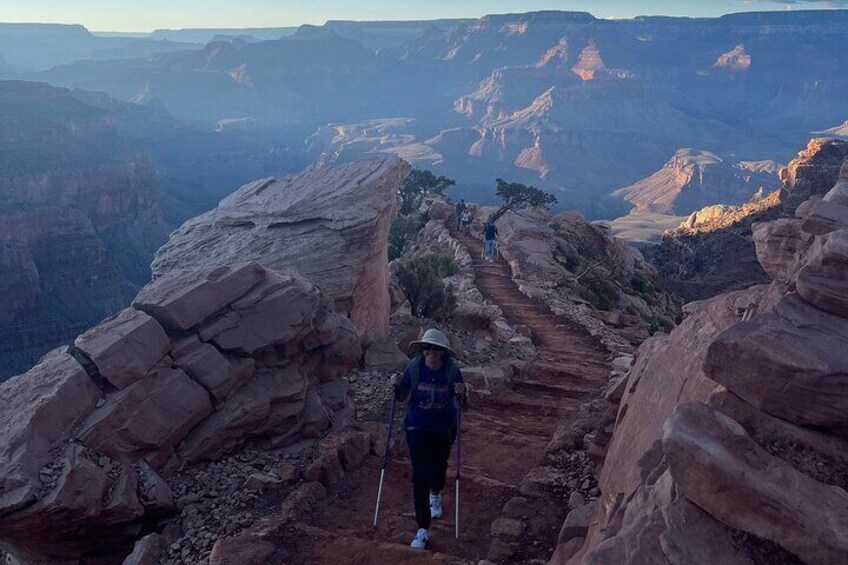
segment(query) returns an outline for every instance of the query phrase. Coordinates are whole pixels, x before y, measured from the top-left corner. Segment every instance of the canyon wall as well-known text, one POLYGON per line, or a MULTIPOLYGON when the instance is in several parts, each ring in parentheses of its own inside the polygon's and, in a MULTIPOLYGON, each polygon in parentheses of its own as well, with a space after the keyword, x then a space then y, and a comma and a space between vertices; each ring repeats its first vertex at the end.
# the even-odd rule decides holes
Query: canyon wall
POLYGON ((844 145, 814 142, 829 148, 817 169, 814 155, 802 153, 792 166, 786 190, 791 193, 802 176, 809 181, 798 188, 832 186, 824 195, 815 188, 793 216, 753 225, 757 256, 772 282, 685 305, 686 319, 668 335, 657 335, 642 344, 627 380, 612 439, 599 480, 601 497, 585 540, 560 547, 552 563, 797 563, 837 563, 848 551, 848 467, 845 419, 845 356, 841 354, 848 343, 848 311, 844 289, 848 288, 848 191, 848 151, 844 145), (841 160, 831 153, 842 146, 841 160))
POLYGON ((158 180, 150 154, 119 136, 110 112, 81 103, 65 90, 34 83, 2 82, 0 86, 0 155, 0 268, 6 275, 2 284, 7 292, 0 293, 0 378, 24 369, 48 351, 128 304, 137 289, 149 280, 148 261, 157 247, 166 239, 168 229, 158 207, 158 180))

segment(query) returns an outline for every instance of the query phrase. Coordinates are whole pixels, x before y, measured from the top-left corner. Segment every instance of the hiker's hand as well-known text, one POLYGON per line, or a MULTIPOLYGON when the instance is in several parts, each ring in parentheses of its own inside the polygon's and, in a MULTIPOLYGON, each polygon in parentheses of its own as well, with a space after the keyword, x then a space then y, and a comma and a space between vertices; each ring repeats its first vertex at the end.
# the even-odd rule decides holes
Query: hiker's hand
POLYGON ((399 387, 400 383, 400 375, 396 374, 393 374, 390 379, 390 383, 393 388, 396 389, 399 387))
POLYGON ((454 391, 455 395, 460 396, 464 396, 466 392, 466 385, 463 383, 455 383, 454 386, 454 391))

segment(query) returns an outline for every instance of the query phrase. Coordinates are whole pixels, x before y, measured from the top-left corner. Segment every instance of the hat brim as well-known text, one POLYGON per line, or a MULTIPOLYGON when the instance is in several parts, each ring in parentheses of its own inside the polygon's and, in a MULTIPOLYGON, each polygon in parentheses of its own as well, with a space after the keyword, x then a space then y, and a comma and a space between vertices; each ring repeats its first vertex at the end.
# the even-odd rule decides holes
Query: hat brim
POLYGON ((455 351, 441 344, 429 341, 418 340, 414 340, 409 343, 410 348, 415 347, 421 347, 424 345, 429 345, 437 347, 446 351, 452 356, 456 356, 455 351))

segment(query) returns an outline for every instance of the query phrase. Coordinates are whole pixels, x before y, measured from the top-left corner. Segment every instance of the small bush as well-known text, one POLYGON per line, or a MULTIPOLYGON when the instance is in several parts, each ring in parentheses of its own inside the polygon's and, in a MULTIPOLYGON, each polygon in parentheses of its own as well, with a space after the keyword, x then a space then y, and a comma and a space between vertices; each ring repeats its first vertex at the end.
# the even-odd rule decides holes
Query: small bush
POLYGON ((399 283, 410 304, 414 316, 443 320, 449 318, 453 313, 456 307, 456 298, 452 288, 444 284, 442 278, 432 260, 430 256, 420 258, 400 266, 396 274, 399 283))
POLYGON ((581 258, 574 248, 561 239, 557 239, 555 242, 554 259, 556 260, 572 273, 576 272, 581 263, 581 258))
POLYGON ((593 305, 596 305, 598 301, 598 297, 592 291, 592 290, 582 284, 581 284, 576 287, 575 292, 578 297, 588 302, 593 305))
POLYGON ((645 278, 640 274, 635 274, 631 279, 630 284, 631 288, 639 294, 649 294, 653 292, 654 288, 652 284, 645 278))
POLYGON ((673 328, 674 324, 671 320, 664 316, 658 315, 659 316, 654 316, 645 321, 649 324, 649 333, 652 335, 658 331, 669 333, 673 328))
POLYGON ((604 279, 592 279, 589 283, 593 292, 598 296, 599 300, 597 307, 603 310, 607 310, 615 307, 617 303, 618 297, 617 287, 612 283, 604 279))
POLYGON ((388 256, 389 262, 401 256, 407 244, 421 228, 422 224, 419 220, 412 216, 399 216, 393 222, 390 228, 388 248, 388 256))
POLYGON ((432 253, 425 256, 424 258, 427 262, 436 272, 440 278, 443 278, 454 275, 459 272, 459 266, 453 258, 442 254, 432 253))
POLYGON ((578 243, 577 250, 578 254, 582 257, 587 260, 596 260, 598 256, 597 250, 594 248, 587 242, 582 238, 578 243))
POLYGON ((618 297, 617 287, 612 283, 604 279, 591 278, 593 279, 585 279, 576 289, 577 295, 591 303, 596 308, 602 310, 609 310, 613 308, 617 305, 618 297))

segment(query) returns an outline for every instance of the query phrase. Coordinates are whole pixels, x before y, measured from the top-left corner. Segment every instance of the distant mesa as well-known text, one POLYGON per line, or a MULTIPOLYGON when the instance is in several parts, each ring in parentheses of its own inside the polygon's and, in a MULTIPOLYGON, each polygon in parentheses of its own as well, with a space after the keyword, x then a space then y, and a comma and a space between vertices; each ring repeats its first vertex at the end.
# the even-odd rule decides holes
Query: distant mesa
POLYGON ((656 173, 630 186, 615 191, 613 195, 634 205, 631 215, 650 213, 685 215, 712 204, 737 205, 747 201, 756 193, 764 194, 780 187, 780 182, 776 174, 778 165, 772 161, 745 161, 733 164, 728 163, 714 153, 696 149, 685 148, 677 151, 673 157, 656 173))
POLYGON ((245 36, 254 38, 258 40, 274 40, 295 33, 298 27, 276 27, 272 28, 198 28, 176 29, 157 29, 150 34, 150 38, 156 40, 166 40, 199 43, 206 43, 214 40, 218 37, 223 38, 229 38, 245 36))
POLYGON ((831 137, 843 139, 848 139, 848 119, 843 124, 818 132, 813 133, 822 137, 831 137))
MULTIPOLYGON (((458 181, 463 196, 482 202, 490 193, 492 176, 508 177, 562 194, 561 207, 578 209, 590 218, 609 218, 626 211, 627 202, 605 196, 655 173, 680 146, 710 149, 733 166, 739 155, 785 162, 797 149, 796 140, 844 120, 845 74, 833 71, 844 67, 848 44, 846 10, 731 15, 723 18, 646 18, 603 20, 586 13, 549 11, 490 15, 483 18, 413 22, 329 22, 323 26, 303 26, 286 38, 254 43, 239 41, 218 42, 207 48, 107 61, 79 61, 69 43, 61 65, 33 77, 58 85, 102 91, 119 100, 160 100, 172 115, 211 128, 221 120, 249 116, 256 120, 264 135, 243 135, 270 154, 278 147, 302 163, 312 157, 315 139, 307 140, 308 156, 301 151, 308 136, 332 124, 352 125, 401 117, 416 121, 414 126, 379 134, 373 127, 347 129, 338 145, 347 157, 388 150, 406 159, 428 163, 458 181)), ((231 182, 289 171, 256 159, 253 171, 231 182)), ((18 57, 0 46, 8 64, 19 65, 18 57)), ((239 32, 261 39, 260 32, 247 29, 239 32)), ((220 34, 235 37, 238 30, 221 30, 220 34)), ((330 149, 324 162, 338 160, 330 149)), ((685 214, 708 200, 676 213, 685 214)))
POLYGON ((723 54, 719 57, 712 67, 715 69, 725 69, 733 71, 743 71, 748 70, 751 66, 752 60, 750 54, 747 53, 744 45, 737 45, 734 49, 723 54))

